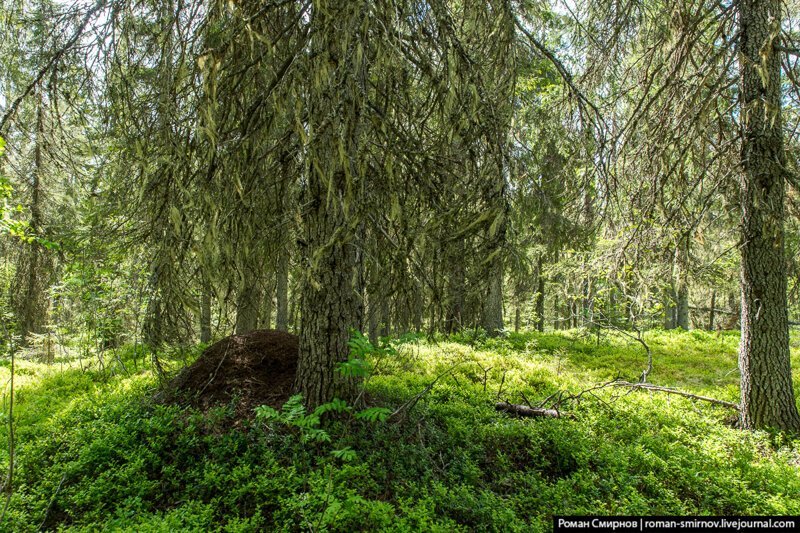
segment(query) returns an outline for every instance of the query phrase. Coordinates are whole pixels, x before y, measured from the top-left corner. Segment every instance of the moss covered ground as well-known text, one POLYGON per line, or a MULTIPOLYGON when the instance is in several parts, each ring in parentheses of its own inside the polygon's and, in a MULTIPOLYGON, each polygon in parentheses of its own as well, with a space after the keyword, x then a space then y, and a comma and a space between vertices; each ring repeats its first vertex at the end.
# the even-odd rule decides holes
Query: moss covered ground
MULTIPOLYGON (((501 340, 466 334, 435 340, 408 337, 394 342, 392 349, 368 356, 372 372, 365 389, 369 404, 392 412, 435 382, 411 408, 384 422, 381 410, 357 418, 347 413, 323 417, 319 425, 297 410, 244 422, 233 420, 236 405, 223 405, 205 413, 152 401, 159 383, 148 366, 129 349, 86 370, 86 360, 58 359, 53 366, 19 359, 16 374, 16 474, 9 509, 0 529, 17 532, 56 529, 75 531, 549 531, 553 514, 800 514, 800 439, 782 434, 740 431, 729 426, 730 410, 665 394, 605 388, 570 400, 567 396, 613 378, 635 380, 646 364, 643 347, 622 337, 571 332, 511 334, 501 340), (498 399, 535 404, 563 390, 561 407, 575 418, 520 420, 494 410, 498 399)), ((737 332, 654 332, 645 335, 655 357, 650 382, 730 401, 738 399, 737 332)), ((0 433, 0 469, 8 467, 8 398, 6 394, 0 433)), ((800 368, 800 336, 792 336, 794 369, 800 368)), ((8 388, 9 362, 0 367, 0 379, 8 388)), ((795 385, 800 394, 800 374, 796 371, 795 385)))

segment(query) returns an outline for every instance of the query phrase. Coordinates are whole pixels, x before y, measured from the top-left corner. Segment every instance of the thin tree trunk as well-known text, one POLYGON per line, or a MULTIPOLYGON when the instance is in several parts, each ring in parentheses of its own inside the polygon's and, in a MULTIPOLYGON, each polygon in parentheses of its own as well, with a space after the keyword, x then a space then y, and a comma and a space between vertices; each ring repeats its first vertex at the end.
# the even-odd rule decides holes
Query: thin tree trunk
POLYGON ((380 304, 381 308, 380 314, 381 318, 379 331, 381 336, 385 337, 391 335, 392 327, 391 302, 388 297, 384 296, 381 300, 380 304))
MULTIPOLYGON (((44 333, 48 304, 45 288, 47 274, 43 247, 37 241, 25 243, 24 266, 17 271, 23 278, 16 281, 23 290, 17 295, 16 304, 18 325, 21 345, 27 345, 29 335, 44 333)), ((43 145, 45 141, 44 106, 41 90, 38 94, 36 121, 36 137, 34 149, 34 169, 32 174, 29 229, 31 234, 40 236, 43 226, 43 189, 42 178, 44 171, 44 149, 43 145)))
POLYGON ((675 293, 676 291, 676 306, 675 311, 676 319, 675 323, 676 327, 681 328, 685 331, 689 330, 689 304, 688 265, 689 258, 688 249, 688 237, 683 237, 679 243, 676 253, 676 261, 677 279, 675 293))
POLYGON ((560 296, 558 291, 555 291, 553 297, 553 310, 554 314, 553 319, 553 328, 558 331, 561 327, 561 321, 560 314, 561 316, 560 301, 560 296))
POLYGON ((546 281, 542 270, 543 266, 542 258, 540 257, 537 263, 537 289, 535 297, 536 327, 538 331, 543 332, 545 324, 545 283, 546 281))
POLYGON ((423 325, 424 303, 424 298, 423 287, 419 284, 415 282, 417 286, 414 295, 414 312, 413 323, 415 332, 418 333, 422 330, 423 325))
POLYGON ((447 288, 447 315, 445 327, 445 332, 450 334, 461 330, 464 325, 464 314, 466 282, 464 259, 464 251, 465 247, 462 239, 448 247, 448 260, 450 264, 451 275, 448 279, 447 288))
POLYGON ((277 264, 276 275, 276 330, 287 331, 288 327, 289 314, 288 305, 289 296, 288 292, 289 284, 289 250, 284 248, 279 251, 279 256, 277 264))
POLYGON ((715 320, 716 291, 717 290, 712 290, 710 307, 709 312, 709 319, 707 328, 710 332, 714 330, 715 320))
MULTIPOLYGON (((377 258, 373 258, 370 268, 367 299, 368 309, 368 315, 367 319, 368 325, 368 336, 373 345, 377 345, 381 333, 380 328, 383 317, 383 305, 380 294, 382 291, 383 285, 381 277, 381 270, 379 267, 379 262, 377 258)), ((378 238, 378 248, 381 244, 381 240, 378 238)))
POLYGON ((200 343, 207 343, 211 341, 212 334, 211 323, 212 307, 211 309, 212 301, 211 291, 209 287, 205 286, 202 289, 200 311, 200 343))
POLYGON ((781 0, 742 0, 738 3, 740 26, 740 96, 742 137, 741 160, 742 246, 742 328, 739 361, 741 376, 741 419, 742 427, 756 429, 773 427, 785 430, 800 431, 800 420, 793 390, 789 346, 787 300, 787 276, 784 246, 784 216, 786 159, 783 144, 781 109, 781 68, 779 54, 773 47, 781 28, 782 4, 781 0))

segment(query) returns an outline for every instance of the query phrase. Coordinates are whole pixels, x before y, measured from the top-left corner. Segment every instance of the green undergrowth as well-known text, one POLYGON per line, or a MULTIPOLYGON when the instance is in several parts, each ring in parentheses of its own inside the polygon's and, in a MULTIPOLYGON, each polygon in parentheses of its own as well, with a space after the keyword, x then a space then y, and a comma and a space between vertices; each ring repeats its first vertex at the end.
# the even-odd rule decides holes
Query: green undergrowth
MULTIPOLYGON (((549 531, 552 514, 800 514, 800 441, 780 434, 742 432, 727 426, 730 411, 678 397, 606 388, 568 399, 583 390, 613 378, 636 379, 646 362, 642 346, 623 337, 572 332, 548 334, 526 333, 495 340, 467 334, 433 342, 409 337, 384 354, 372 356, 367 398, 372 406, 409 407, 388 420, 340 413, 316 423, 293 408, 245 423, 233 421, 234 405, 220 407, 206 414, 152 401, 158 380, 129 354, 101 368, 82 369, 72 360, 49 366, 20 360, 16 411, 17 450, 15 485, 3 531, 35 531, 40 528, 82 531, 262 531, 549 531), (496 400, 537 403, 563 390, 560 408, 575 418, 517 419, 495 411, 496 400)), ((645 337, 655 356, 651 382, 733 401, 737 401, 736 333, 652 332, 645 337)), ((7 447, 7 397, 0 446, 7 447)), ((0 367, 0 380, 8 381, 8 363, 0 367)), ((3 451, 1 468, 8 468, 8 455, 3 451)))

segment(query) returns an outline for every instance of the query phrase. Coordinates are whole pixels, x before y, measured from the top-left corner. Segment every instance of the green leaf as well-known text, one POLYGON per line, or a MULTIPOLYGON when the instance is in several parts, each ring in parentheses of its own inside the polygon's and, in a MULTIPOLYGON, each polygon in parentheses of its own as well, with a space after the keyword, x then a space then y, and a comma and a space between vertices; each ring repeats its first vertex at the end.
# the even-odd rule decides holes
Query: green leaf
POLYGON ((385 422, 388 418, 391 413, 390 409, 383 407, 371 407, 373 408, 368 408, 356 413, 355 418, 365 420, 372 422, 385 422))
POLYGON ((357 457, 356 452, 349 446, 344 448, 331 451, 331 455, 345 462, 350 462, 354 461, 357 457))

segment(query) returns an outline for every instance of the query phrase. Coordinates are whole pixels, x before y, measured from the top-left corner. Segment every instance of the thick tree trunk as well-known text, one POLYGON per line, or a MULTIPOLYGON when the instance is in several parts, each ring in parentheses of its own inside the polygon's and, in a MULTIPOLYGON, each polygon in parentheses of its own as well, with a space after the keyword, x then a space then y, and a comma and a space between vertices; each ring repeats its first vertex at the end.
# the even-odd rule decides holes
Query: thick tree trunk
POLYGON ((484 328, 489 336, 496 336, 500 334, 504 328, 503 311, 503 278, 504 276, 502 259, 493 260, 489 273, 490 277, 488 291, 485 303, 482 324, 484 328))
POLYGON ((379 338, 379 329, 381 322, 381 314, 382 306, 378 301, 377 293, 370 293, 368 300, 368 336, 372 345, 377 345, 379 338))
POLYGON ((741 79, 740 96, 742 133, 741 170, 742 236, 742 328, 739 361, 741 376, 741 405, 742 427, 755 429, 772 427, 784 430, 800 430, 800 420, 793 390, 789 346, 787 302, 787 277, 784 247, 785 158, 781 114, 781 68, 779 56, 773 45, 779 40, 782 16, 782 2, 778 0, 742 0, 738 3, 741 36, 739 49, 741 79))
POLYGON ((276 330, 287 331, 288 327, 289 313, 288 304, 289 296, 288 292, 289 284, 289 253, 287 249, 283 249, 279 251, 276 273, 276 330))
POLYGON ((676 327, 681 328, 684 330, 689 330, 689 296, 688 287, 684 282, 677 288, 677 304, 675 309, 676 321, 676 327))
POLYGON ((235 334, 245 334, 258 328, 259 308, 261 301, 261 291, 256 282, 252 280, 244 283, 237 294, 236 309, 236 315, 235 334))
POLYGON ((336 370, 337 364, 348 360, 350 329, 361 324, 362 300, 357 291, 358 260, 354 218, 359 201, 358 195, 361 173, 359 139, 365 134, 362 113, 367 63, 352 61, 356 49, 362 49, 364 34, 368 29, 366 6, 362 2, 319 0, 314 2, 311 18, 310 71, 307 78, 314 80, 309 89, 308 134, 307 152, 309 161, 306 188, 304 227, 306 247, 306 272, 301 296, 300 347, 295 389, 303 394, 307 406, 312 408, 336 398, 351 400, 355 397, 356 382, 336 370))
POLYGON ((667 330, 675 329, 677 326, 677 311, 675 302, 677 299, 677 294, 674 288, 674 285, 670 285, 665 291, 664 300, 664 329, 667 330))

